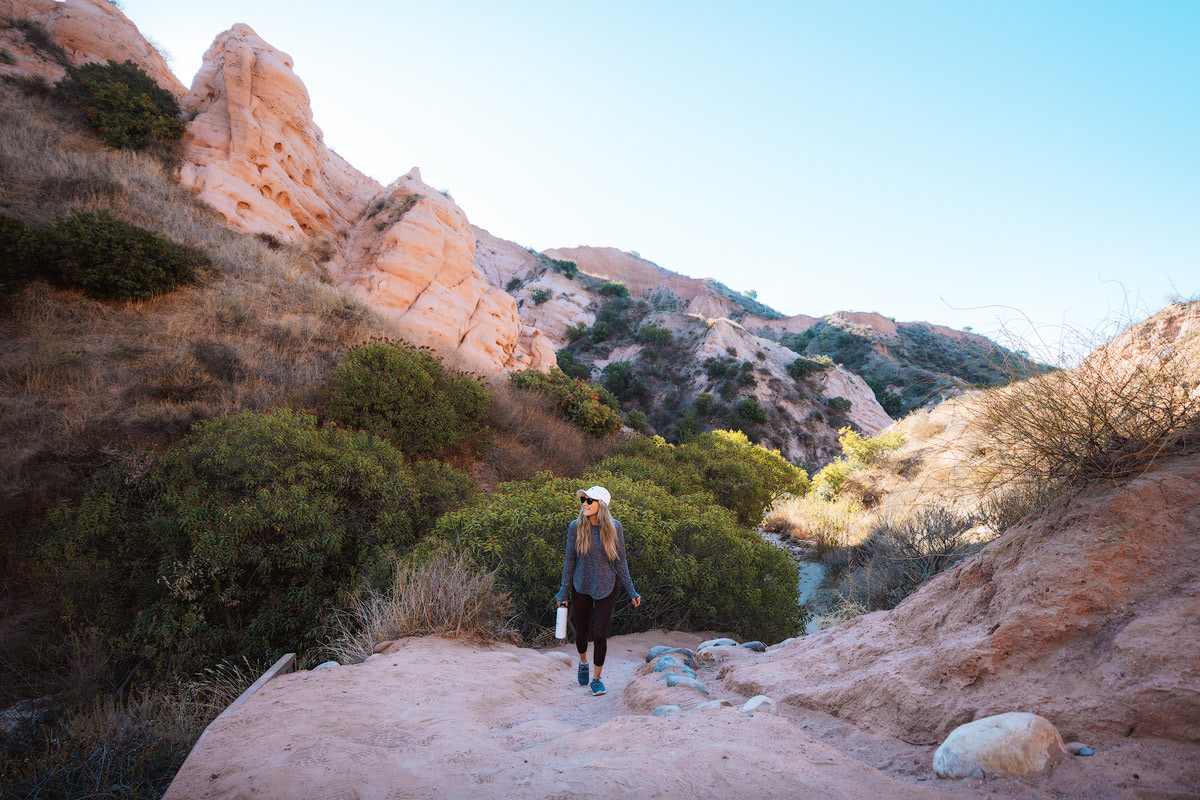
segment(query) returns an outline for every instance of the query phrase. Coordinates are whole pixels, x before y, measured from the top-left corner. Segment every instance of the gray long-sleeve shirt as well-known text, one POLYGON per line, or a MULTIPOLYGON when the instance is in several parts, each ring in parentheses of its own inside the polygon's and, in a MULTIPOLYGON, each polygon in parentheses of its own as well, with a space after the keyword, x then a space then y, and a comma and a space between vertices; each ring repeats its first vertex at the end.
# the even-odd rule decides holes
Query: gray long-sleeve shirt
POLYGON ((610 561, 605 552, 598 525, 593 525, 591 530, 592 544, 588 554, 580 557, 576 551, 578 519, 569 524, 561 586, 556 598, 559 603, 567 600, 572 586, 578 593, 588 595, 596 599, 603 599, 612 594, 618 576, 631 599, 640 597, 633 586, 627 563, 622 524, 614 518, 613 522, 616 530, 617 561, 610 561))

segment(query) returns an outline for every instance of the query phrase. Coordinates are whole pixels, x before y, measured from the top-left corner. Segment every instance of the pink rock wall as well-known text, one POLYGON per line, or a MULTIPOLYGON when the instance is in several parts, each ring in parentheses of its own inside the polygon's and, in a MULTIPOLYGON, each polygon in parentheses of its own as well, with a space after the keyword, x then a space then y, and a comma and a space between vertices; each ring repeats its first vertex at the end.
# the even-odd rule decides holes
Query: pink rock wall
MULTIPOLYGON (((172 72, 161 55, 115 5, 104 0, 0 0, 0 17, 36 22, 45 28, 53 42, 63 48, 71 64, 77 66, 87 63, 131 60, 140 66, 161 86, 178 98, 183 96, 185 88, 172 72)), ((53 84, 64 76, 65 69, 34 50, 17 30, 9 28, 1 30, 3 46, 18 59, 14 65, 6 66, 1 72, 21 72, 42 77, 53 84)))

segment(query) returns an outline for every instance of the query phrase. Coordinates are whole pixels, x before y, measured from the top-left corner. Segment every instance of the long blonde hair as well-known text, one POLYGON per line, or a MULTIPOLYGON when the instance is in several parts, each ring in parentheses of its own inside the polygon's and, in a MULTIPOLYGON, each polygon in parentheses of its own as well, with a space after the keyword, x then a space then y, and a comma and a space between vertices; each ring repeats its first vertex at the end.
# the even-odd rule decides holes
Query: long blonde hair
MULTIPOLYGON (((601 536, 601 540, 606 554, 610 561, 616 561, 618 556, 616 532, 616 528, 607 506, 604 502, 597 500, 599 507, 597 518, 601 536)), ((576 535, 576 551, 578 555, 585 556, 589 553, 592 539, 592 522, 590 517, 586 514, 587 506, 581 506, 576 535)))

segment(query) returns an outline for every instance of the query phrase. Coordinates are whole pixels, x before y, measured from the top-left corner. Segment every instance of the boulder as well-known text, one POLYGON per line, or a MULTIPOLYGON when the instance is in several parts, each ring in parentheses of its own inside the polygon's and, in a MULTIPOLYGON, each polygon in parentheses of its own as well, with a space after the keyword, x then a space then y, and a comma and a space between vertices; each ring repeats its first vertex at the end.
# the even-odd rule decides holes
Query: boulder
POLYGON ((690 677, 674 672, 666 672, 666 682, 669 687, 682 686, 693 688, 704 694, 708 693, 706 686, 694 677, 690 677))
POLYGON ((664 654, 658 657, 653 669, 654 673, 669 672, 674 672, 686 677, 692 678, 696 678, 694 670, 669 654, 664 654))
POLYGON ((764 695, 758 695, 745 702, 742 706, 742 710, 748 713, 754 713, 756 712, 774 714, 778 714, 777 705, 773 699, 764 695))
POLYGON ((954 729, 934 754, 933 769, 940 778, 965 778, 975 774, 1017 776, 1041 771, 1067 754, 1062 738, 1054 725, 1044 718, 1031 713, 1013 712, 983 718, 960 726, 954 729))
POLYGON ((696 650, 701 650, 710 647, 737 646, 738 643, 734 640, 727 638, 714 638, 701 643, 696 650))

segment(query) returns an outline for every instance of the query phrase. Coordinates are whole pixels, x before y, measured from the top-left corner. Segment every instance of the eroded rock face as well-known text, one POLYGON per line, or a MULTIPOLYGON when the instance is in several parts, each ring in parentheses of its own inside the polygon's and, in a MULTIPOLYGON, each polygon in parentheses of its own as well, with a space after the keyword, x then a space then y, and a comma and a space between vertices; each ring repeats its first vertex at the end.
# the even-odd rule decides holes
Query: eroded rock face
MULTIPOLYGON (((804 420, 817 409, 796 390, 796 383, 786 368, 799 357, 795 352, 775 342, 754 336, 739 325, 726 319, 718 319, 708 323, 706 336, 696 351, 696 364, 703 365, 708 358, 731 358, 754 365, 757 378, 751 392, 762 409, 776 408, 793 420, 804 420)), ((861 377, 837 365, 814 375, 811 379, 818 382, 820 394, 826 402, 840 397, 850 402, 850 409, 845 415, 846 421, 852 423, 867 434, 874 435, 893 422, 879 404, 874 393, 861 377)), ((825 428, 826 435, 804 445, 796 437, 796 426, 775 426, 787 434, 787 440, 780 449, 787 458, 828 459, 840 453, 840 448, 832 434, 833 428, 825 428)), ((694 378, 697 392, 709 382, 701 366, 694 378)))
POLYGON ((1019 708, 1049 718, 1066 738, 1145 736, 1200 743, 1200 536, 1200 461, 1185 454, 1124 485, 1102 486, 1053 505, 1041 518, 1009 530, 977 554, 927 582, 892 611, 877 611, 783 645, 755 663, 734 665, 729 677, 743 692, 769 694, 783 703, 822 710, 870 730, 919 739, 939 738, 962 723, 1019 708))
POLYGON ((329 264, 335 279, 354 294, 395 320, 402 337, 419 346, 428 346, 463 369, 489 374, 508 369, 545 369, 554 363, 554 348, 542 333, 521 323, 513 297, 490 285, 474 267, 475 237, 462 210, 445 195, 423 183, 416 168, 387 187, 371 201, 367 212, 351 230, 344 246, 329 264))
POLYGON ((518 312, 522 321, 528 328, 541 331, 555 350, 568 344, 567 328, 580 323, 589 326, 595 321, 594 298, 576 282, 559 272, 543 269, 537 255, 515 243, 494 236, 482 229, 473 227, 476 238, 475 267, 494 287, 503 289, 517 301, 518 312))
POLYGON ((299 242, 321 234, 332 235, 353 225, 382 187, 326 148, 313 117, 306 88, 294 71, 291 57, 262 40, 248 25, 238 24, 218 36, 205 54, 203 64, 181 105, 185 115, 193 116, 184 139, 185 160, 180 179, 232 225, 243 230, 268 233, 286 241, 299 242))
POLYGON ((425 185, 415 169, 385 189, 326 148, 313 117, 308 95, 287 54, 271 46, 246 25, 236 25, 216 38, 182 105, 186 114, 195 114, 184 140, 185 158, 181 180, 238 229, 269 234, 290 242, 322 241, 333 254, 329 264, 333 276, 357 296, 396 321, 399 336, 418 346, 427 346, 457 367, 486 374, 512 369, 545 368, 554 363, 553 347, 543 334, 520 320, 512 297, 490 286, 474 265, 475 235, 461 209, 446 196, 425 185))
MULTIPOLYGON (((104 0, 0 0, 0 17, 37 22, 48 32, 53 42, 63 48, 72 65, 113 60, 119 62, 130 60, 136 63, 160 85, 178 98, 184 95, 185 87, 173 74, 160 53, 146 41, 135 25, 113 4, 104 0)), ((0 73, 11 71, 40 76, 50 82, 56 82, 64 76, 65 69, 31 46, 16 28, 2 28, 0 32, 0 43, 17 60, 11 65, 1 65, 0 73)))

